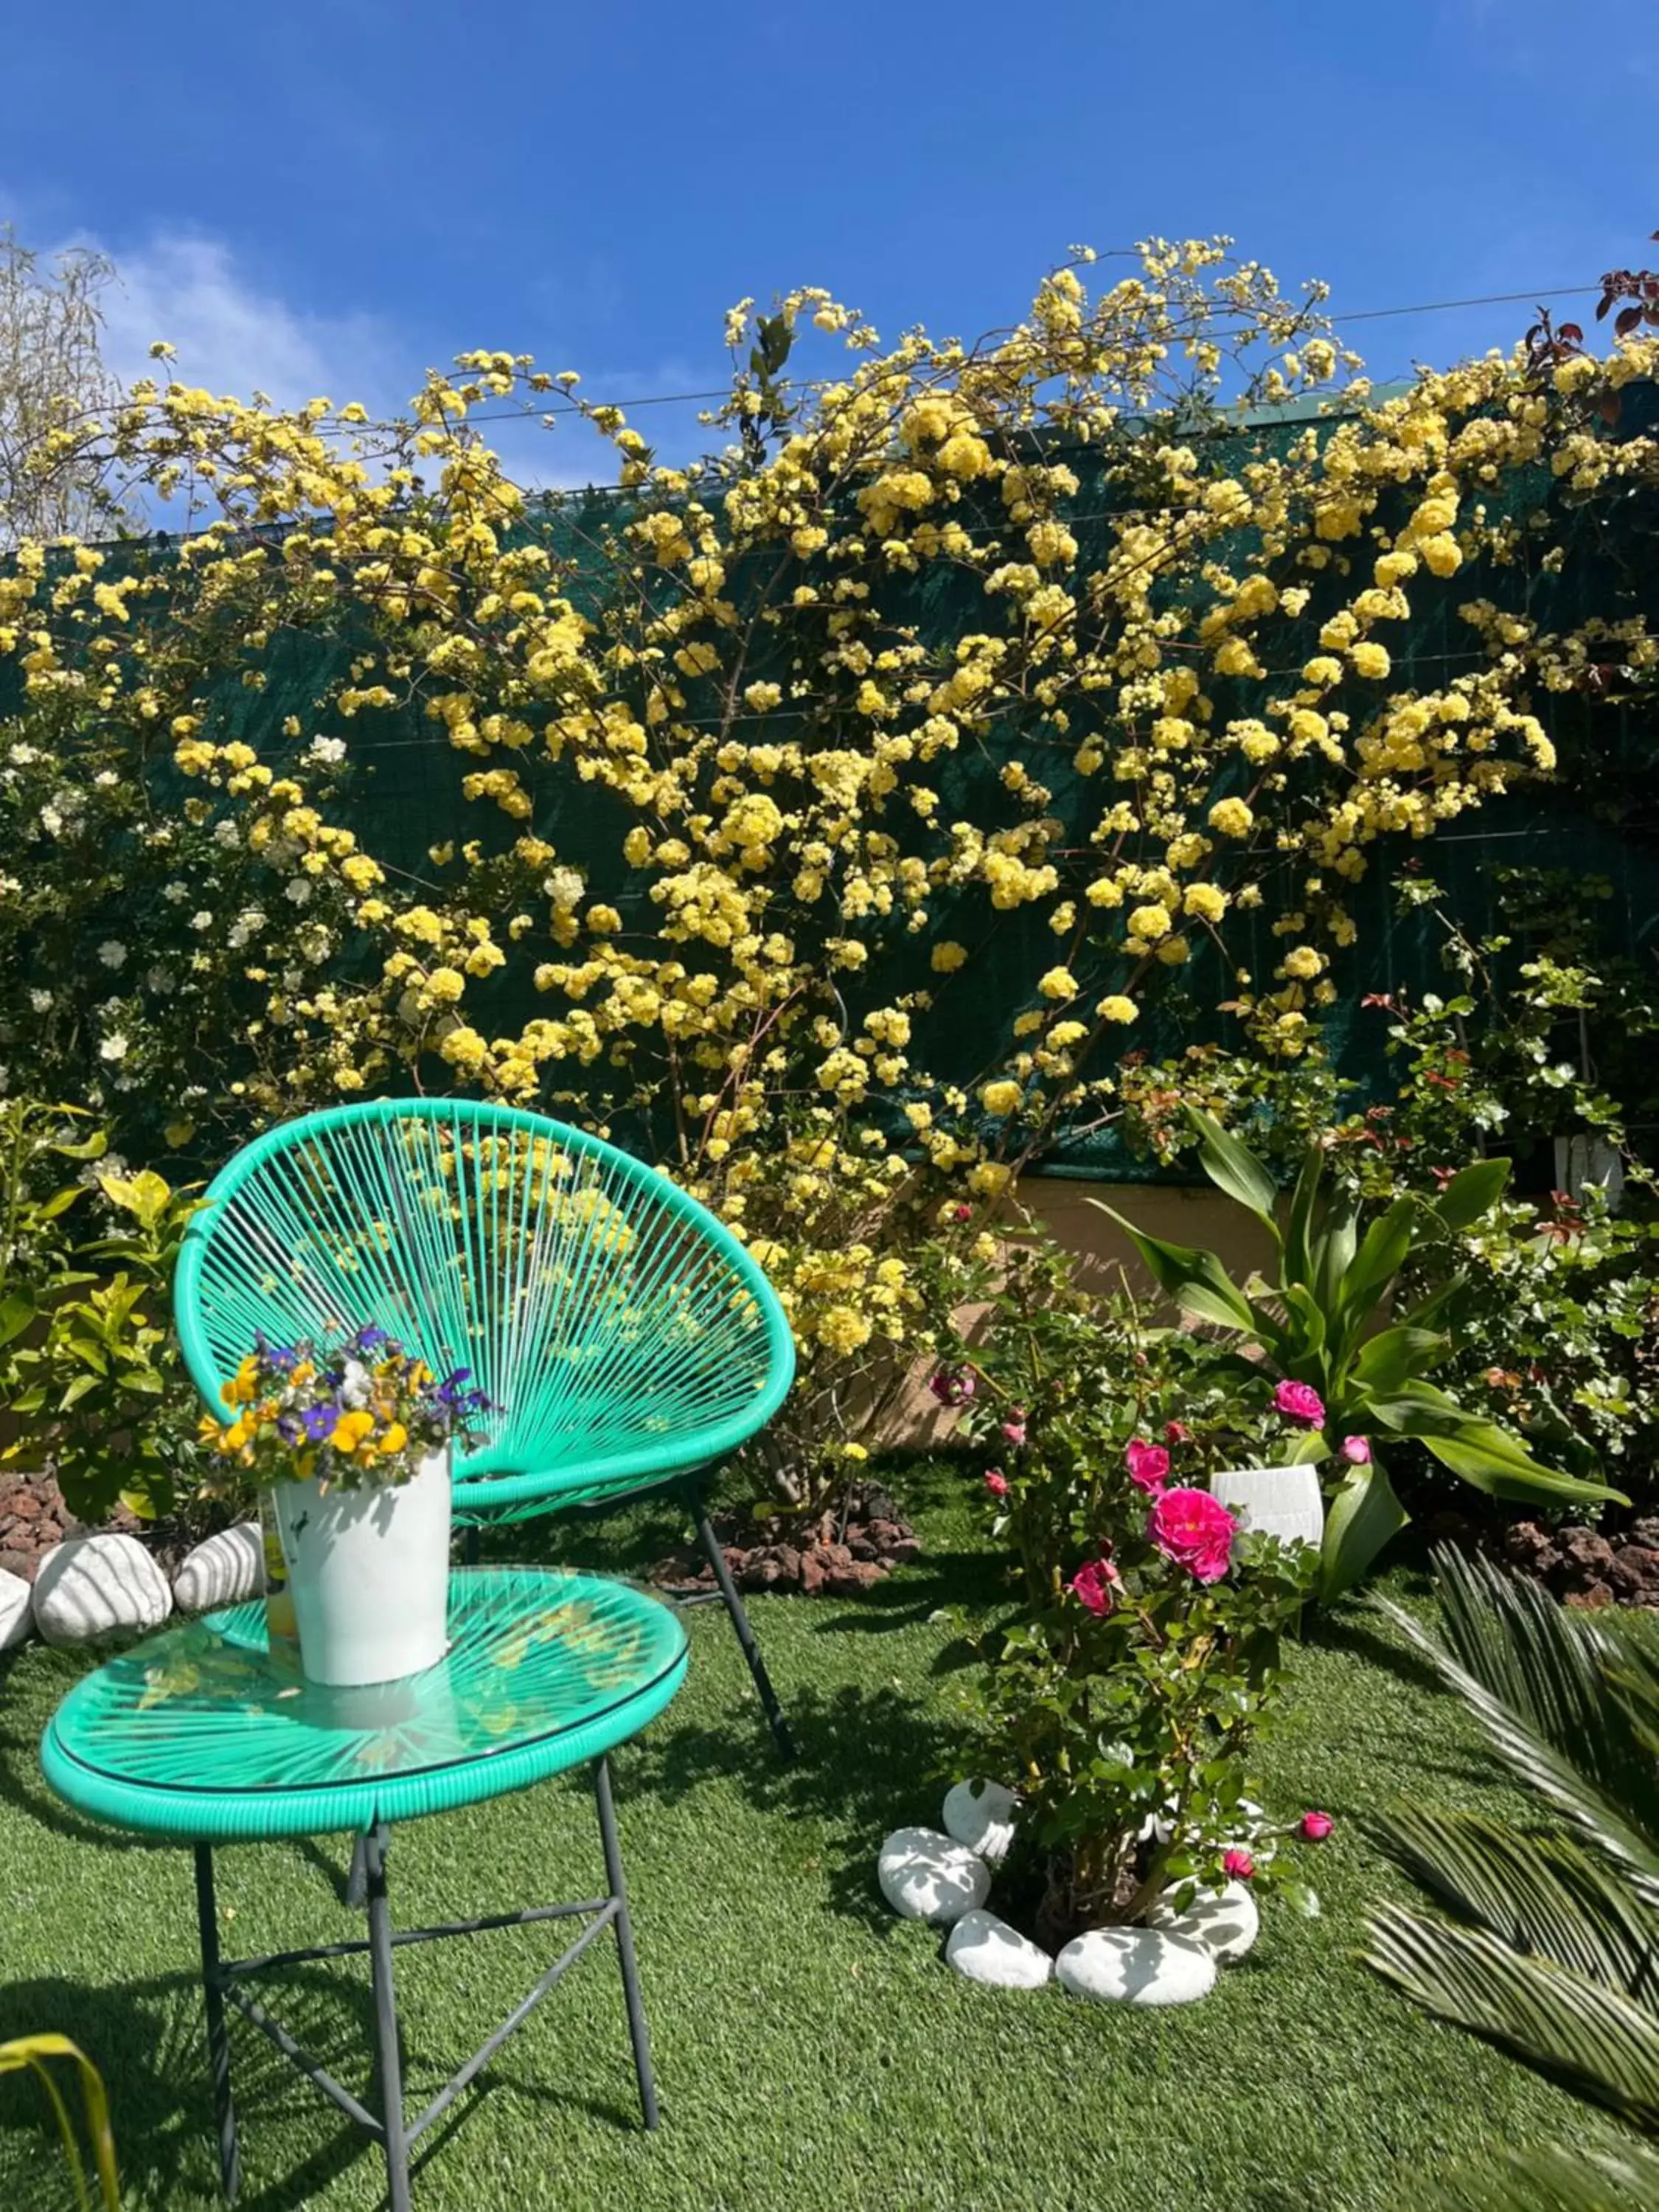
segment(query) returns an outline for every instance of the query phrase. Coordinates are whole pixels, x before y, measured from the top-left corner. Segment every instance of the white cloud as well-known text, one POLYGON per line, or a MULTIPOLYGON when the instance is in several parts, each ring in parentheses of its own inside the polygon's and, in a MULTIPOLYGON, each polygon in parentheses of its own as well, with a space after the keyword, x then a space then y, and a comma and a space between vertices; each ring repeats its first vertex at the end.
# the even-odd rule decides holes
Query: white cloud
POLYGON ((106 295, 106 354, 112 370, 126 382, 151 371, 149 344, 162 339, 177 348, 175 374, 216 393, 246 397, 257 389, 289 405, 325 395, 338 404, 359 399, 375 415, 401 410, 420 375, 411 377, 386 323, 363 312, 341 317, 307 312, 260 288, 240 270, 228 244, 208 236, 161 233, 137 247, 113 254, 118 277, 106 295))
MULTIPOLYGON (((149 356, 151 343, 163 340, 176 349, 170 373, 188 384, 245 399, 258 390, 285 406, 325 396, 337 406, 358 400, 376 421, 405 415, 428 363, 447 365, 455 345, 472 340, 465 331, 419 334, 404 318, 367 308, 336 314, 294 301, 259 280, 227 239, 205 231, 163 229, 135 238, 87 230, 52 240, 44 252, 83 246, 108 254, 117 276, 104 295, 106 361, 122 383, 163 372, 149 356)), ((478 427, 497 449, 508 472, 529 490, 568 489, 616 481, 616 457, 609 446, 578 418, 563 416, 553 433, 542 428, 539 407, 521 422, 501 419, 505 404, 492 403, 478 427)), ((647 368, 609 367, 584 374, 583 391, 599 399, 694 391, 720 381, 720 373, 671 355, 647 368)), ((641 408, 635 422, 666 459, 687 459, 706 442, 691 405, 641 408)), ((26 237, 52 240, 41 209, 28 210, 0 184, 0 218, 11 217, 26 237)))

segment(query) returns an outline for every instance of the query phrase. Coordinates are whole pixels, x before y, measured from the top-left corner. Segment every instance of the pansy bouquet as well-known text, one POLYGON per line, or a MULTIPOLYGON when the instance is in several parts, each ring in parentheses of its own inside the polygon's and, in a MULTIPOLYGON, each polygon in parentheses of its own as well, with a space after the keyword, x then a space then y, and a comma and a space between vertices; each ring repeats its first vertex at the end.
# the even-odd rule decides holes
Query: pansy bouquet
POLYGON ((490 1407, 467 1368, 457 1368, 441 1379, 422 1358, 406 1351, 379 1327, 369 1324, 330 1347, 308 1340, 277 1346, 262 1336, 221 1392, 229 1418, 202 1417, 202 1441, 261 1486, 315 1477, 345 1488, 404 1482, 416 1473, 422 1458, 443 1448, 490 1407))

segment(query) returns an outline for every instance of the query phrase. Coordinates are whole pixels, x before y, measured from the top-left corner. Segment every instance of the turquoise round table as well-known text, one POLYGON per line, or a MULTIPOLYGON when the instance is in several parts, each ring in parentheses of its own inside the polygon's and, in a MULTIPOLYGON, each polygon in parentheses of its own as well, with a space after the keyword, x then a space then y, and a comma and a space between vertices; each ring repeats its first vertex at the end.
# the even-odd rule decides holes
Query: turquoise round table
POLYGON ((605 1754, 658 1715, 685 1679, 685 1632, 666 1604, 625 1583, 554 1570, 486 1568, 458 1571, 451 1581, 449 1655, 425 1673, 366 1689, 329 1688, 306 1681, 289 1650, 268 1649, 261 1601, 168 1629, 97 1668, 67 1695, 44 1734, 41 1764, 48 1782, 71 1806, 102 1821, 193 1846, 209 2049, 225 2195, 234 2197, 240 2172, 225 2004, 231 2003, 385 2150, 392 2212, 409 2207, 409 2152, 605 1926, 613 1924, 645 2124, 658 2116, 605 1754), (392 1928, 386 1878, 390 1827, 398 1821, 479 1802, 591 1764, 609 1890, 605 1896, 410 1930, 392 1928), (412 2121, 405 2117, 392 1966, 396 1947, 565 1917, 586 1923, 509 2016, 412 2121), (367 1876, 368 1938, 244 1960, 220 1956, 213 1858, 215 1844, 305 1836, 347 1830, 358 1834, 367 1876), (327 2073, 243 1987, 252 1976, 367 1951, 373 1968, 380 2112, 376 2114, 327 2073))

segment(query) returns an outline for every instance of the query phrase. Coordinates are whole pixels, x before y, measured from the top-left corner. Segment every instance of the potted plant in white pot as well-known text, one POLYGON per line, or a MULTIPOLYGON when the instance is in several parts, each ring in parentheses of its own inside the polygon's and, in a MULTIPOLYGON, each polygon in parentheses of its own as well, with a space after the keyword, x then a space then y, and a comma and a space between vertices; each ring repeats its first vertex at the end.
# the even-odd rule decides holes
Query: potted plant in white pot
POLYGON ((1310 1146, 1285 1209, 1271 1171, 1209 1115, 1188 1107, 1205 1172, 1222 1192, 1249 1210, 1273 1241, 1276 1278, 1236 1285, 1214 1252, 1152 1238, 1097 1200, 1093 1201, 1126 1232, 1156 1280, 1185 1313, 1231 1336, 1239 1347, 1228 1364, 1246 1386, 1267 1385, 1288 1434, 1278 1466, 1212 1475, 1211 1492, 1263 1533, 1321 1542, 1320 1597, 1328 1601, 1355 1583, 1407 1519, 1380 1457, 1395 1438, 1413 1438, 1455 1474, 1487 1494, 1524 1502, 1583 1505, 1629 1500, 1608 1485, 1575 1479, 1540 1463, 1519 1436, 1466 1407, 1426 1377, 1451 1352, 1450 1337, 1437 1325, 1461 1282, 1454 1270, 1432 1293, 1402 1312, 1395 1304, 1395 1282, 1421 1244, 1443 1248, 1488 1212, 1507 1184, 1509 1161, 1480 1158, 1451 1175, 1434 1199, 1405 1194, 1367 1214, 1356 1193, 1329 1177, 1324 1148, 1310 1146))
POLYGON ((285 1562, 304 1674, 316 1682, 356 1686, 399 1679, 435 1664, 447 1651, 453 1437, 488 1407, 465 1369, 439 1380, 427 1365, 371 1324, 330 1348, 307 1342, 276 1346, 261 1338, 223 1391, 229 1419, 203 1419, 204 1438, 269 1493, 285 1562))

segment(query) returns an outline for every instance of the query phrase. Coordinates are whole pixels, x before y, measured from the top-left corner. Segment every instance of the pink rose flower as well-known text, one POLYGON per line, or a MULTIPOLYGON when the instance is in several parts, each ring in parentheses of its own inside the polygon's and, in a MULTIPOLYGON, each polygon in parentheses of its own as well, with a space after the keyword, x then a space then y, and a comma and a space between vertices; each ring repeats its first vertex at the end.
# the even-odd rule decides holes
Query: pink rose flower
POLYGON ((1368 1439, 1360 1436, 1350 1436, 1344 1438, 1340 1449, 1340 1456, 1351 1465, 1360 1466, 1370 1464, 1373 1456, 1368 1439))
POLYGON ((1164 1432, 1166 1443, 1174 1446, 1190 1442, 1192 1438, 1192 1431, 1184 1423, 1173 1419, 1166 1423, 1164 1432))
POLYGON ((1168 1475, 1170 1463, 1169 1450, 1141 1438, 1134 1438, 1126 1449, 1125 1462, 1131 1479, 1137 1486, 1155 1495, 1161 1490, 1168 1475))
POLYGON ((1073 1593, 1089 1611, 1100 1617, 1109 1614, 1113 1607, 1115 1589, 1121 1585, 1121 1576, 1115 1564, 1108 1559, 1103 1558, 1081 1566, 1069 1586, 1073 1593))
POLYGON ((1316 1391, 1305 1383, 1286 1380, 1278 1384, 1274 1395, 1276 1411, 1297 1425, 1314 1430, 1322 1425, 1325 1417, 1325 1407, 1316 1391))
POLYGON ((1226 1508, 1208 1492, 1189 1487, 1175 1487, 1157 1496, 1148 1521, 1148 1538, 1168 1559, 1187 1567, 1200 1583, 1214 1583, 1227 1573, 1238 1523, 1226 1508))
POLYGON ((1248 1881, 1253 1878, 1255 1869, 1253 1856, 1249 1850, 1237 1847, 1228 1850, 1224 1856, 1223 1864, 1224 1872, 1229 1879, 1248 1881))
POLYGON ((958 1406, 975 1396, 975 1381, 971 1369, 942 1368, 930 1378, 928 1389, 940 1403, 948 1407, 958 1406))
POLYGON ((985 1488, 994 1497, 1000 1499, 1008 1495, 1009 1486, 1006 1477, 1000 1469, 993 1468, 986 1472, 983 1478, 985 1488))
POLYGON ((1001 1424, 1001 1432, 1008 1443, 1016 1448, 1024 1445, 1027 1437, 1026 1423, 1023 1413, 1018 1413, 1001 1424))
POLYGON ((1322 1842, 1331 1832, 1334 1824, 1331 1816, 1323 1811, 1311 1810, 1304 1813, 1297 1825, 1297 1832, 1305 1839, 1311 1842, 1322 1842))

